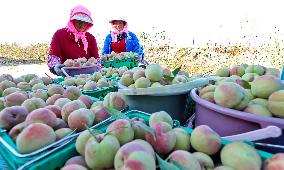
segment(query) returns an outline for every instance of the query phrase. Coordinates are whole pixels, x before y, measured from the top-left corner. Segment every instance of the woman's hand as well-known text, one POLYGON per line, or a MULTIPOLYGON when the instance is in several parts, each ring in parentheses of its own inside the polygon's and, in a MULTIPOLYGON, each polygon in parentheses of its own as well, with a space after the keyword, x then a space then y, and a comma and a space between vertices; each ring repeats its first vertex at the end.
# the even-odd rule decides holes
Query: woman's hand
POLYGON ((62 67, 66 67, 65 66, 64 64, 57 64, 54 68, 55 73, 59 76, 64 76, 64 75, 61 69, 62 67))

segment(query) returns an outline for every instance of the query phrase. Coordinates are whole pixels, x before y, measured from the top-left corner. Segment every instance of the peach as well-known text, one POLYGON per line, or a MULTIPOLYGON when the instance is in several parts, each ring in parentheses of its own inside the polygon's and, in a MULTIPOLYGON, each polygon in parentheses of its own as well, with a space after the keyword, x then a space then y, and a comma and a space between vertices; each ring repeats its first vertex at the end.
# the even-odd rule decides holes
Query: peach
POLYGON ((87 165, 85 161, 83 156, 75 156, 71 158, 66 161, 65 166, 68 165, 74 164, 84 166, 82 167, 87 167, 87 165))
POLYGON ((184 75, 176 75, 172 81, 172 84, 179 84, 188 82, 188 78, 184 75))
POLYGON ((215 168, 213 169, 215 170, 234 170, 234 169, 228 166, 219 166, 215 168))
POLYGON ((94 102, 91 106, 91 108, 98 106, 102 106, 103 108, 103 101, 98 101, 94 102))
POLYGON ((4 109, 6 104, 5 103, 5 99, 4 98, 0 98, 0 111, 4 109))
POLYGON ((47 93, 49 97, 50 96, 53 96, 55 94, 59 94, 63 95, 64 91, 64 88, 62 86, 58 85, 51 85, 48 89, 47 93))
POLYGON ((35 97, 43 99, 45 102, 48 98, 48 95, 46 91, 42 89, 37 89, 37 90, 30 93, 30 98, 35 97))
POLYGON ((175 133, 172 129, 172 128, 169 123, 163 122, 158 122, 152 126, 153 129, 155 133, 156 139, 155 141, 154 137, 148 132, 146 132, 146 137, 145 135, 146 141, 147 141, 152 145, 156 152, 163 155, 167 154, 173 150, 175 146, 176 142, 176 137, 175 133))
POLYGON ((41 77, 41 79, 45 86, 46 84, 46 86, 52 83, 52 79, 51 79, 48 77, 41 77))
POLYGON ((145 70, 144 69, 140 69, 140 70, 135 71, 133 75, 133 80, 135 81, 141 77, 145 77, 145 70))
POLYGON ((38 83, 33 86, 32 87, 32 91, 34 91, 38 89, 46 89, 47 87, 42 83, 38 83))
POLYGON ((174 128, 173 130, 176 136, 176 143, 174 149, 175 150, 184 150, 189 151, 190 147, 190 136, 184 129, 180 128, 174 128))
POLYGON ((212 155, 219 151, 221 147, 221 139, 219 135, 208 126, 206 125, 199 125, 201 126, 197 126, 192 132, 190 140, 191 140, 191 145, 196 151, 206 153, 204 154, 212 155))
POLYGON ((169 162, 174 162, 174 161, 178 163, 188 170, 202 170, 198 160, 190 153, 186 151, 181 150, 177 150, 173 152, 172 152, 167 159, 168 159, 169 162))
POLYGON ((70 164, 65 166, 60 170, 89 170, 87 168, 81 165, 77 164, 70 164))
POLYGON ((231 68, 230 72, 230 76, 235 75, 239 76, 243 76, 245 73, 245 68, 239 65, 237 66, 235 66, 231 68))
POLYGON ((90 96, 86 95, 82 95, 77 99, 83 102, 86 106, 89 110, 90 109, 92 105, 94 102, 94 101, 90 96))
POLYGON ((215 103, 214 98, 214 93, 216 86, 217 85, 209 85, 199 90, 199 96, 204 99, 210 102, 215 103))
POLYGON ((151 87, 161 87, 164 86, 159 83, 159 82, 155 82, 151 84, 151 87))
MULTIPOLYGON (((140 151, 140 153, 146 153, 146 157, 151 158, 152 161, 155 161, 155 154, 153 149, 150 144, 144 141, 145 140, 134 140, 122 146, 117 152, 114 159, 114 167, 117 169, 121 169, 126 168, 123 166, 128 166, 124 164, 129 164, 130 160, 129 161, 129 157, 131 157, 131 154, 135 152, 140 151), (143 144, 142 142, 143 141, 143 144)), ((144 154, 143 156, 145 156, 144 154)), ((154 164, 155 166, 155 163, 154 164)))
POLYGON ((160 121, 168 123, 172 128, 173 126, 173 119, 171 117, 167 112, 163 111, 158 111, 160 112, 155 112, 151 114, 149 121, 149 126, 152 127, 159 122, 162 122, 160 121))
POLYGON ((129 74, 125 74, 121 76, 123 77, 120 78, 120 83, 125 86, 128 86, 134 83, 134 81, 131 75, 129 74))
POLYGON ((83 90, 95 90, 97 88, 96 83, 97 82, 91 81, 90 80, 86 82, 83 86, 83 90))
POLYGON ((70 113, 70 115, 68 117, 68 125, 72 130, 81 131, 86 129, 86 126, 89 127, 94 123, 95 116, 94 115, 89 109, 84 108, 80 108, 80 109, 74 111, 70 113))
POLYGON ((220 156, 221 156, 221 161, 223 165, 231 167, 236 170, 260 170, 261 168, 262 161, 260 156, 259 155, 253 147, 247 144, 240 142, 233 142, 226 145, 222 148, 220 156))
POLYGON ((122 110, 126 108, 126 104, 125 97, 122 93, 118 92, 111 92, 107 94, 104 98, 103 105, 106 107, 111 107, 118 110, 122 110))
POLYGON ((134 139, 134 130, 133 130, 129 121, 123 119, 119 119, 113 122, 107 127, 106 132, 107 133, 115 136, 118 140, 120 144, 121 145, 122 145, 134 139))
POLYGON ((242 90, 242 91, 244 95, 244 97, 239 104, 234 107, 234 109, 238 110, 242 110, 246 108, 247 107, 249 102, 250 102, 252 98, 249 92, 246 91, 248 90, 242 90))
POLYGON ((34 78, 36 78, 39 77, 35 74, 27 74, 23 76, 26 82, 28 83, 34 78))
POLYGON ((18 136, 23 130, 26 126, 27 126, 25 122, 21 122, 23 123, 20 123, 11 128, 9 132, 9 135, 13 140, 15 143, 18 136))
POLYGON ((68 86, 74 86, 75 84, 75 78, 73 77, 66 77, 62 83, 63 85, 68 86))
POLYGON ((115 136, 109 135, 105 135, 102 140, 97 141, 95 138, 91 137, 87 142, 85 148, 85 160, 89 168, 94 169, 103 169, 112 168, 114 165, 114 159, 116 154, 119 149, 120 145, 118 140, 115 136))
POLYGON ((280 90, 278 91, 277 91, 271 94, 268 99, 268 110, 275 116, 279 117, 284 118, 284 90, 280 90))
POLYGON ((267 159, 264 163, 264 170, 280 170, 284 169, 284 153, 276 153, 276 154, 271 157, 272 158, 267 159))
POLYGON ((42 83, 43 85, 43 81, 40 79, 42 78, 37 77, 33 78, 32 80, 30 80, 29 84, 32 86, 36 85, 34 84, 42 83))
POLYGON ((63 138, 72 133, 72 130, 69 128, 59 128, 61 129, 57 129, 55 132, 56 136, 56 139, 57 141, 63 138))
POLYGON ((67 98, 58 98, 54 103, 54 105, 59 106, 61 108, 63 108, 64 105, 70 102, 71 102, 71 100, 67 98))
POLYGON ((267 99, 272 93, 277 91, 280 90, 284 90, 284 84, 280 79, 270 75, 264 75, 255 79, 251 84, 251 90, 253 95, 260 98, 264 98, 267 99))
POLYGON ((32 87, 29 83, 25 82, 19 82, 17 85, 18 88, 24 91, 31 91, 32 89, 32 87))
POLYGON ((259 98, 254 98, 256 99, 252 99, 249 103, 250 104, 258 104, 263 106, 268 107, 268 100, 267 99, 259 98))
POLYGON ((242 77, 242 79, 248 82, 252 82, 253 81, 258 77, 259 77, 259 75, 255 73, 245 73, 242 77))
POLYGON ((76 140, 76 145, 75 143, 76 151, 79 153, 83 156, 85 155, 85 146, 89 138, 93 137, 92 136, 88 130, 84 130, 84 131, 80 133, 80 134, 76 140))
POLYGON ((45 124, 41 123, 35 123, 28 125, 18 136, 16 140, 16 145, 20 153, 29 153, 39 149, 52 143, 55 142, 56 138, 56 134, 55 133, 51 127, 45 124))
POLYGON ((11 94, 10 94, 7 96, 6 96, 5 100, 6 98, 6 107, 14 106, 18 105, 20 106, 24 101, 28 99, 27 95, 26 95, 22 93, 16 92, 11 94))
POLYGON ((43 107, 51 111, 55 114, 57 118, 61 118, 61 108, 59 106, 53 105, 49 105, 45 107, 43 107))
POLYGON ((6 88, 2 93, 2 97, 3 95, 4 97, 15 92, 17 92, 21 91, 21 89, 14 87, 8 87, 10 88, 6 88))
POLYGON ((68 117, 69 117, 70 113, 81 108, 85 108, 85 109, 87 108, 85 104, 82 101, 78 100, 73 100, 75 101, 71 101, 67 103, 62 107, 61 111, 61 115, 63 119, 63 120, 67 121, 68 117))
POLYGON ((150 87, 151 83, 149 79, 144 77, 141 77, 137 79, 134 84, 135 88, 146 88, 150 87))
POLYGON ((216 76, 225 77, 229 77, 230 75, 230 68, 228 67, 221 67, 223 68, 219 68, 216 72, 215 74, 216 76))
POLYGON ((206 153, 199 152, 195 152, 194 151, 193 156, 196 158, 200 164, 203 170, 204 169, 213 169, 214 167, 214 163, 211 157, 205 154, 206 153))
POLYGON ((82 85, 83 87, 86 83, 87 79, 86 78, 82 78, 78 77, 75 79, 75 84, 78 86, 82 85))
POLYGON ((256 104, 251 104, 247 106, 244 110, 244 112, 252 113, 253 114, 265 116, 270 117, 272 117, 272 113, 269 111, 267 107, 262 105, 256 104))
POLYGON ((20 105, 23 106, 29 111, 29 113, 36 109, 45 107, 46 105, 45 101, 40 98, 37 98, 33 97, 31 98, 26 100, 20 105))
POLYGON ((260 76, 264 74, 265 72, 265 68, 263 66, 257 65, 250 65, 245 69, 245 73, 255 73, 259 75, 260 76))
POLYGON ((148 153, 147 153, 143 151, 134 151, 130 153, 129 154, 127 158, 123 160, 123 163, 121 167, 118 167, 115 163, 115 168, 117 169, 121 169, 138 170, 152 170, 156 169, 155 159, 148 153))
POLYGON ((97 83, 97 87, 101 87, 100 88, 104 87, 108 87, 109 86, 108 81, 104 78, 102 78, 98 80, 97 83))
POLYGON ((98 123, 104 120, 105 120, 110 117, 110 116, 106 110, 105 110, 103 106, 97 106, 93 107, 90 109, 93 113, 95 117, 95 123, 98 123))
POLYGON ((7 80, 9 81, 13 81, 13 76, 9 74, 4 74, 0 75, 0 82, 7 80))
POLYGON ((151 81, 156 82, 160 81, 163 76, 163 72, 162 67, 158 64, 151 64, 147 66, 145 70, 145 74, 146 78, 147 78, 151 81))
POLYGON ((245 93, 244 94, 244 89, 235 83, 229 82, 225 82, 220 84, 215 88, 214 95, 214 99, 216 103, 217 104, 227 108, 232 108, 236 106, 241 102, 244 97, 245 93))
POLYGON ((30 113, 28 115, 25 120, 27 124, 37 123, 35 122, 37 122, 46 124, 50 126, 50 127, 54 127, 56 124, 56 115, 51 111, 45 108, 40 108, 35 110, 34 110, 30 113))
POLYGON ((0 112, 0 127, 8 130, 12 128, 14 126, 20 123, 24 122, 28 114, 28 112, 26 108, 21 106, 11 106, 13 107, 8 107, 4 109, 0 112))
POLYGON ((66 122, 60 118, 56 118, 55 125, 53 128, 55 130, 63 128, 67 128, 68 126, 66 122))
POLYGON ((143 119, 141 120, 137 119, 139 120, 135 119, 131 119, 131 124, 134 131, 134 139, 145 139, 146 131, 146 130, 141 127, 137 124, 138 122, 142 123, 146 125, 145 121, 143 119))
POLYGON ((71 100, 75 100, 79 98, 82 94, 81 90, 77 87, 75 86, 70 86, 66 88, 63 94, 64 97, 69 99, 71 100))
POLYGON ((6 89, 10 87, 16 87, 16 84, 14 82, 6 80, 5 80, 1 82, 0 83, 0 89, 4 91, 6 89))
POLYGON ((49 97, 48 98, 46 101, 47 105, 54 105, 55 101, 60 98, 62 98, 64 97, 60 94, 55 94, 49 97))

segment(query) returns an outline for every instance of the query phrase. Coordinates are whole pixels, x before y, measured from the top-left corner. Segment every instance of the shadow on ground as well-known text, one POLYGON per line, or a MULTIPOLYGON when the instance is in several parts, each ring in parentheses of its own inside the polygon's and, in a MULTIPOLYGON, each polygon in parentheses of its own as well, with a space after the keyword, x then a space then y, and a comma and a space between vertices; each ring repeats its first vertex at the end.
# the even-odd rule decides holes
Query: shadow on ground
POLYGON ((38 60, 27 60, 29 59, 25 60, 21 59, 10 58, 4 57, 0 57, 0 66, 15 66, 29 64, 43 64, 43 62, 38 60))

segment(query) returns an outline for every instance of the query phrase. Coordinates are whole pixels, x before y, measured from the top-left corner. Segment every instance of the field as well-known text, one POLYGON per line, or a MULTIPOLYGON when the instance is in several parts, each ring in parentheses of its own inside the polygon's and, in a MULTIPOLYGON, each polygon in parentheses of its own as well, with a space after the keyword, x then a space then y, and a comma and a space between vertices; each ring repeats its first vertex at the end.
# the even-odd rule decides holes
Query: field
MULTIPOLYGON (((173 70, 175 68, 180 66, 192 74, 212 74, 219 68, 225 66, 231 66, 242 63, 253 64, 259 64, 268 67, 274 67, 281 70, 284 62, 284 45, 283 41, 277 37, 271 37, 271 41, 267 42, 264 44, 256 46, 249 43, 237 43, 225 45, 214 43, 207 43, 199 46, 193 45, 190 47, 176 47, 169 45, 171 44, 170 40, 165 36, 163 32, 159 32, 152 36, 146 33, 140 33, 139 36, 140 41, 144 48, 146 60, 151 63, 158 63, 167 67, 173 70)), ((15 43, 13 44, 0 44, 0 63, 1 65, 0 74, 8 72, 23 72, 18 69, 31 71, 37 67, 38 73, 43 74, 48 71, 46 64, 46 58, 49 48, 49 43, 37 44, 26 46, 21 46, 15 43), (25 66, 19 67, 18 66, 23 64, 35 64, 34 67, 25 66)), ((99 49, 102 47, 102 42, 98 42, 99 49)))

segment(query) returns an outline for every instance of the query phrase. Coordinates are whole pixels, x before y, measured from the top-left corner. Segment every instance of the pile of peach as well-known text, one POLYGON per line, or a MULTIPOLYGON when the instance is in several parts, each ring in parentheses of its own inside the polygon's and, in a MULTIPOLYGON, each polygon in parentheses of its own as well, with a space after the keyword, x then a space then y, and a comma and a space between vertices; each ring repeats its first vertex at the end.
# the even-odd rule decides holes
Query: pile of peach
POLYGON ((93 57, 92 57, 88 59, 85 58, 85 57, 81 57, 77 59, 67 59, 63 64, 67 67, 76 67, 89 66, 93 66, 97 64, 97 60, 93 57))
POLYGON ((262 66, 256 65, 250 65, 246 67, 242 65, 233 67, 232 69, 221 68, 217 71, 217 75, 227 76, 230 75, 230 77, 220 77, 218 81, 213 84, 199 89, 199 96, 204 99, 217 104, 224 107, 259 115, 271 117, 272 116, 284 118, 284 83, 280 79, 278 70, 273 68, 266 68, 262 66))
POLYGON ((81 131, 101 121, 106 119, 110 116, 104 107, 111 107, 120 110, 124 109, 126 106, 124 96, 117 92, 112 92, 107 94, 103 101, 94 102, 92 98, 82 94, 81 90, 78 87, 70 86, 65 89, 61 86, 52 84, 47 86, 46 85, 47 90, 39 89, 29 93, 19 90, 8 94, 0 100, 0 127, 7 130, 10 136, 15 142, 20 153, 29 153, 48 145, 66 136, 74 131, 81 131))
POLYGON ((155 170, 155 168, 176 170, 180 169, 197 170, 213 169, 218 170, 259 170, 263 167, 267 170, 271 170, 276 167, 280 168, 284 168, 284 154, 277 154, 272 158, 263 162, 262 158, 254 148, 246 143, 238 142, 233 142, 222 147, 220 136, 209 127, 205 125, 199 126, 194 129, 191 135, 184 129, 179 127, 173 127, 173 121, 167 112, 162 111, 151 114, 148 126, 143 119, 135 117, 129 120, 125 119, 119 119, 111 123, 107 128, 105 133, 98 134, 89 129, 82 132, 78 137, 76 141, 76 149, 80 156, 73 157, 68 160, 62 170, 79 170, 96 169, 139 170, 155 170), (211 156, 215 156, 220 153, 221 162, 214 162, 211 156))

